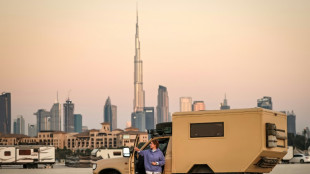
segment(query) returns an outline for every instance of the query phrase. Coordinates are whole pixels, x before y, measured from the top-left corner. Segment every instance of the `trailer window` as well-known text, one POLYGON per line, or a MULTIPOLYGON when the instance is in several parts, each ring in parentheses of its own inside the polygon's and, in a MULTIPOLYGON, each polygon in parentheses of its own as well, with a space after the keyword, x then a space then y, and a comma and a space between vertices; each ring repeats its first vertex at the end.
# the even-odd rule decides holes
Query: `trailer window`
POLYGON ((31 151, 29 150, 19 150, 19 155, 31 155, 31 151))
POLYGON ((224 123, 222 122, 216 122, 214 123, 196 123, 190 124, 190 136, 191 138, 208 137, 224 137, 224 123))
POLYGON ((121 152, 113 152, 113 155, 116 156, 121 156, 121 152))
POLYGON ((4 156, 11 156, 11 152, 9 151, 5 151, 4 154, 4 156))

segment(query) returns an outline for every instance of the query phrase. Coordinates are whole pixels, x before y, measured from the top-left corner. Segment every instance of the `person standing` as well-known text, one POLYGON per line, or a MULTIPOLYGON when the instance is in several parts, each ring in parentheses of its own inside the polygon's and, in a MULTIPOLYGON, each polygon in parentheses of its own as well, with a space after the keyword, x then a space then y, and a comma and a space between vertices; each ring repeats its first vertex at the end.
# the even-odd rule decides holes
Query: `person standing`
POLYGON ((150 149, 145 150, 141 151, 139 148, 135 147, 135 151, 136 151, 140 154, 138 155, 144 156, 144 164, 146 172, 146 174, 161 174, 162 172, 162 166, 165 165, 165 158, 162 152, 158 147, 159 147, 159 144, 157 140, 152 140, 150 144, 150 149))

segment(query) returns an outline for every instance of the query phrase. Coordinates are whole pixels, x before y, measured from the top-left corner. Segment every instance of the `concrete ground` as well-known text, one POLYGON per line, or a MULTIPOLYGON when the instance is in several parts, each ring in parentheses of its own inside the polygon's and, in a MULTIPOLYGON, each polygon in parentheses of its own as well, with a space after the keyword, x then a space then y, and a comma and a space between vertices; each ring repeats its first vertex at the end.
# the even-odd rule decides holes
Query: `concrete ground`
MULTIPOLYGON (((43 166, 39 166, 39 169, 23 169, 22 166, 3 166, 0 170, 0 174, 92 174, 92 169, 90 168, 70 168, 60 164, 54 165, 54 168, 50 169, 44 169, 43 166)), ((278 164, 273 170, 270 174, 310 174, 310 164, 278 164)))

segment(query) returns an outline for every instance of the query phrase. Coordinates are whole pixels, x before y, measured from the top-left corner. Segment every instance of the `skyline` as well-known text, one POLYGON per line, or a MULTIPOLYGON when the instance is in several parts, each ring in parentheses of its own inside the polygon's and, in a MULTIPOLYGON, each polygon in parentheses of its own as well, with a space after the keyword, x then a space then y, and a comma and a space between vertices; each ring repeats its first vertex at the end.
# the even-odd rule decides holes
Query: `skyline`
MULTIPOLYGON (((207 109, 218 109, 226 92, 231 109, 257 107, 257 99, 267 96, 272 97, 274 110, 294 111, 296 115, 297 132, 310 125, 309 112, 310 86, 309 54, 310 36, 310 3, 306 1, 293 2, 287 1, 233 1, 212 2, 198 1, 193 2, 181 1, 167 1, 139 2, 139 23, 141 47, 141 56, 144 62, 143 72, 145 96, 145 106, 156 107, 158 85, 166 86, 169 92, 169 112, 179 111, 179 97, 191 96, 193 100, 204 100, 207 109)), ((71 89, 70 97, 75 105, 75 112, 83 115, 83 123, 90 128, 101 128, 98 120, 102 121, 104 101, 109 95, 118 109, 118 128, 124 128, 132 113, 133 89, 132 82, 134 78, 132 67, 135 43, 136 1, 95 1, 91 2, 73 1, 48 1, 40 2, 36 1, 18 2, 5 0, 0 2, 1 37, 0 44, 0 56, 2 66, 0 70, 0 92, 11 92, 12 102, 12 120, 19 115, 23 115, 27 123, 35 123, 35 112, 39 109, 49 109, 56 98, 56 91, 59 91, 59 100, 62 105, 67 98, 67 92, 71 89)))

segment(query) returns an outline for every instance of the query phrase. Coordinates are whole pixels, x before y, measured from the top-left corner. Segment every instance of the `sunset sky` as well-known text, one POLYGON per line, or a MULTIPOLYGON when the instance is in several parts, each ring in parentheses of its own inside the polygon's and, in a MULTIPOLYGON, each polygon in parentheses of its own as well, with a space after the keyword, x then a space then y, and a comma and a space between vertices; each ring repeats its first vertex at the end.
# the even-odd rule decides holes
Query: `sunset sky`
MULTIPOLYGON (((310 125, 310 0, 304 0, 259 0, 255 1, 223 0, 218 1, 198 0, 156 0, 138 1, 141 50, 146 106, 156 107, 158 85, 167 86, 169 95, 170 113, 179 111, 179 97, 189 96, 196 100, 204 100, 207 110, 218 109, 226 92, 229 105, 233 108, 247 108, 256 107, 258 98, 265 96, 272 96, 274 110, 294 111, 297 116, 297 132, 310 125)), ((70 98, 75 105, 75 113, 83 114, 83 124, 91 128, 99 128, 103 118, 103 107, 109 95, 113 104, 118 106, 118 128, 124 128, 133 110, 133 88, 136 5, 136 0, 94 0, 90 1, 74 0, 0 0, 0 92, 12 92, 12 120, 19 115, 23 115, 27 123, 35 123, 36 119, 33 113, 42 108, 49 111, 55 101, 57 90, 59 94, 59 101, 64 104, 70 90, 70 98)))

